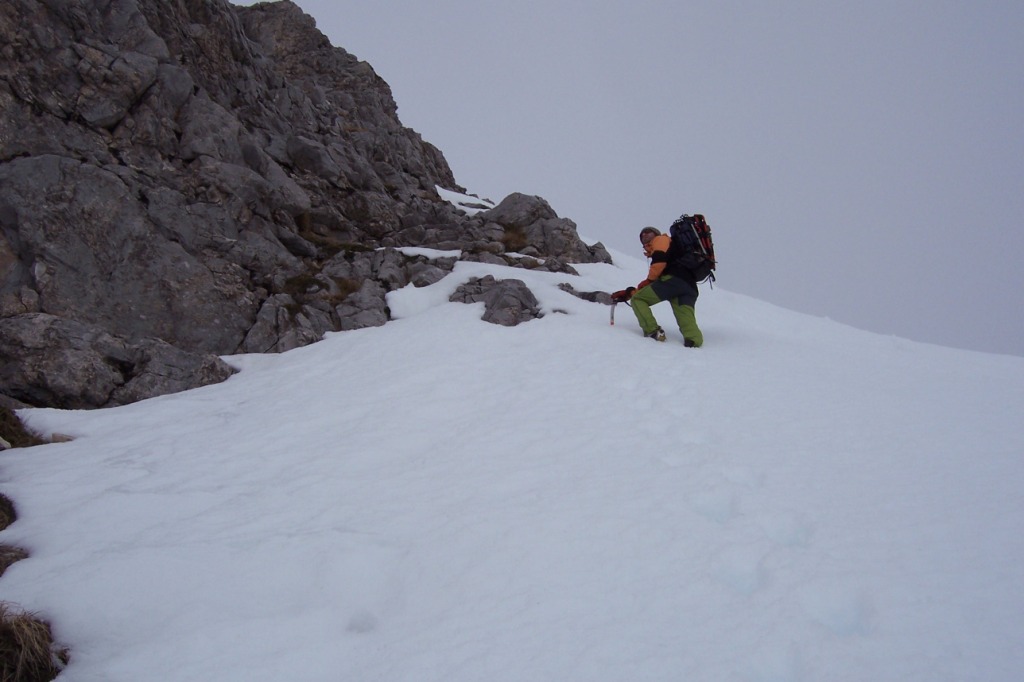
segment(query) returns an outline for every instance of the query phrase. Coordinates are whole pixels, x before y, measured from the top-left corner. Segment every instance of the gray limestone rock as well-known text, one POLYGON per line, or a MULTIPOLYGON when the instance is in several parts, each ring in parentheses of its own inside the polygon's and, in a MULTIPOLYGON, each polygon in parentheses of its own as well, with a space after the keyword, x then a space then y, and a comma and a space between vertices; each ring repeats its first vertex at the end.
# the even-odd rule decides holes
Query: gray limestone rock
POLYGON ((537 299, 523 281, 514 279, 497 280, 492 276, 488 275, 481 278, 473 278, 458 287, 449 299, 454 302, 471 303, 484 302, 485 310, 481 320, 504 326, 515 326, 522 322, 542 317, 537 299))
POLYGON ((26 370, 5 368, 0 395, 20 395, 27 404, 97 407, 150 394, 158 387, 200 384, 213 375, 204 364, 172 359, 170 348, 186 357, 281 351, 318 341, 327 332, 384 324, 389 318, 385 294, 407 285, 426 286, 450 273, 456 259, 409 258, 389 247, 423 247, 460 252, 468 259, 571 273, 571 262, 611 261, 601 245, 584 245, 570 220, 559 218, 543 198, 514 194, 490 211, 472 217, 438 197, 437 186, 462 192, 441 152, 400 122, 389 85, 366 63, 328 41, 309 16, 290 0, 243 7, 224 1, 121 0, 117 2, 6 0, 0 14, 0 322, 35 314, 46 316, 55 332, 33 338, 31 363, 47 372, 28 371, 29 357, 10 356, 26 370), (70 352, 81 361, 60 370, 70 352), (136 374, 120 372, 122 355, 136 374), (96 385, 86 388, 82 376, 92 374, 96 385))
POLYGON ((189 353, 157 339, 145 339, 135 342, 111 335, 93 326, 43 313, 29 313, 0 319, 0 384, 5 395, 29 405, 45 405, 67 409, 78 409, 119 405, 222 381, 234 372, 219 356, 189 353))

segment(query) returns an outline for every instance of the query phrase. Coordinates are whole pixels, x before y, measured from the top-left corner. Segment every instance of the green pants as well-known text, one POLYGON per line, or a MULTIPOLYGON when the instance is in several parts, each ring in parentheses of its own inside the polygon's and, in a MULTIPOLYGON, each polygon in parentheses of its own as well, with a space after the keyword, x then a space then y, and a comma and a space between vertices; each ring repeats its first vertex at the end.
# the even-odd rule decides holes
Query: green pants
MULTIPOLYGON (((652 286, 646 286, 636 292, 630 300, 631 305, 644 334, 650 334, 659 326, 651 310, 652 306, 662 301, 652 286)), ((678 327, 688 345, 699 348, 703 343, 703 335, 696 321, 695 310, 693 306, 680 304, 677 298, 670 298, 669 301, 678 327)))

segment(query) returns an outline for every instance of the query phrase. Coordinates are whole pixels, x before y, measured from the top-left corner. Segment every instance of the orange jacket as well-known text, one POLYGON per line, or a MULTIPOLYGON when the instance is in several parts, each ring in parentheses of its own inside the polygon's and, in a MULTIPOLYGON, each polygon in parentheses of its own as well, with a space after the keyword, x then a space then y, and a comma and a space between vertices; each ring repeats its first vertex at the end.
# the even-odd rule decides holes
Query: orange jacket
POLYGON ((656 281, 663 275, 668 263, 668 253, 671 243, 671 237, 666 234, 655 236, 644 248, 645 256, 651 260, 650 266, 646 279, 637 288, 641 288, 652 282, 656 281))

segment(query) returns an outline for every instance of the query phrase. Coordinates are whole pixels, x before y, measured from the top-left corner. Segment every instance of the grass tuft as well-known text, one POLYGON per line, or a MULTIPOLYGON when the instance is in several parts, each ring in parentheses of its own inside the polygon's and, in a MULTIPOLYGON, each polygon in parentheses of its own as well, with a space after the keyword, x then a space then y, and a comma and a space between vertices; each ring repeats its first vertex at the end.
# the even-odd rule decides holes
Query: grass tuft
POLYGON ((0 405, 0 438, 8 442, 11 447, 25 447, 43 444, 45 441, 28 431, 13 411, 6 407, 0 405))
POLYGON ((0 576, 2 576, 11 565, 28 557, 28 553, 21 548, 10 545, 0 544, 0 576))
POLYGON ((50 626, 32 614, 14 610, 9 603, 0 602, 0 682, 51 682, 67 664, 69 657, 67 650, 57 647, 54 643, 50 626))
POLYGON ((502 236, 501 241, 504 246, 506 252, 519 252, 529 244, 525 231, 519 227, 506 227, 502 236))
POLYGON ((333 280, 338 291, 332 296, 331 303, 334 305, 338 305, 346 299, 350 295, 358 291, 362 287, 363 281, 356 279, 334 277, 333 280))
MULTIPOLYGON (((0 576, 2 576, 11 565, 27 557, 27 552, 21 548, 10 545, 0 544, 0 576)), ((4 495, 0 493, 0 531, 11 525, 17 518, 16 511, 11 500, 4 495)))

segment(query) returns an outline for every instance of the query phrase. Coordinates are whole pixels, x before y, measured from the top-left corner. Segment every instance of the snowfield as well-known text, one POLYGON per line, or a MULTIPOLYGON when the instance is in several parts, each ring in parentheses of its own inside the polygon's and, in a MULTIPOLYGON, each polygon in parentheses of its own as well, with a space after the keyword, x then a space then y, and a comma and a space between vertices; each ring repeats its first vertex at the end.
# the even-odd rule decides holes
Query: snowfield
POLYGON ((389 294, 394 320, 383 327, 342 333, 285 354, 225 358, 242 371, 222 384, 102 411, 25 410, 19 414, 38 432, 71 434, 75 441, 0 453, 0 489, 15 502, 20 517, 0 538, 32 553, 0 578, 0 596, 48 619, 73 657, 60 682, 331 681, 386 682, 899 681, 1024 680, 1024 359, 948 349, 864 332, 727 292, 703 286, 697 310, 706 346, 686 350, 666 304, 654 308, 670 339, 662 345, 641 337, 630 310, 588 303, 557 288, 567 281, 578 291, 621 289, 643 278, 646 262, 615 252, 616 265, 578 265, 579 277, 463 262, 439 284, 389 294), (447 302, 458 283, 483 274, 526 280, 547 314, 509 329, 481 322, 482 306, 447 302))

